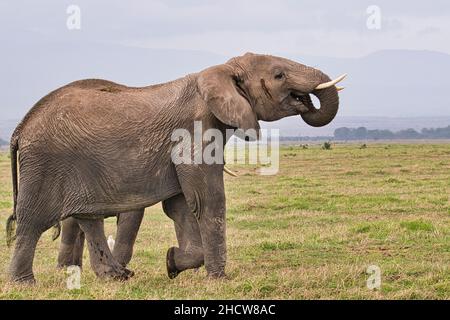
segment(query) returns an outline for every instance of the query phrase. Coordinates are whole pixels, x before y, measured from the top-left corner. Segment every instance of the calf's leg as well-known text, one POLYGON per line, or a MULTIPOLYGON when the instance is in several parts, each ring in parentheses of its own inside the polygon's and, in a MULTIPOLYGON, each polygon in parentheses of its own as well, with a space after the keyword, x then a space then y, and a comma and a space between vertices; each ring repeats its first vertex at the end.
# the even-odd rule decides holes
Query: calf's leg
POLYGON ((131 259, 133 252, 133 247, 143 218, 144 212, 144 208, 134 211, 126 212, 119 214, 117 218, 117 233, 114 248, 112 253, 115 259, 124 267, 128 264, 131 259))
POLYGON ((58 257, 58 264, 57 264, 60 268, 69 266, 74 265, 82 267, 83 254, 84 246, 85 235, 79 226, 78 221, 74 218, 71 217, 66 219, 61 222, 62 226, 61 242, 58 257))
POLYGON ((76 218, 82 230, 85 234, 90 255, 91 266, 98 277, 108 277, 120 280, 127 280, 135 274, 121 265, 115 260, 108 246, 104 231, 104 222, 103 218, 95 219, 88 219, 76 218))

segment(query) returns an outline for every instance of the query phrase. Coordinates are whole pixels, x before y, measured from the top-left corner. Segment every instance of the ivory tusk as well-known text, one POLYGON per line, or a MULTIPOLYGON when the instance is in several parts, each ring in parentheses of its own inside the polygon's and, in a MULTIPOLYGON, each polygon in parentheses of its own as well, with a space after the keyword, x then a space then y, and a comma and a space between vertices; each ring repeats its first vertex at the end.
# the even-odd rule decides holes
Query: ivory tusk
POLYGON ((345 89, 345 87, 342 87, 336 86, 337 91, 340 91, 345 89))
POLYGON ((323 89, 333 86, 344 79, 345 78, 347 74, 344 74, 335 79, 325 83, 320 84, 314 89, 317 90, 323 89))
POLYGON ((234 177, 237 177, 237 174, 232 171, 225 166, 224 165, 223 171, 230 175, 234 177))

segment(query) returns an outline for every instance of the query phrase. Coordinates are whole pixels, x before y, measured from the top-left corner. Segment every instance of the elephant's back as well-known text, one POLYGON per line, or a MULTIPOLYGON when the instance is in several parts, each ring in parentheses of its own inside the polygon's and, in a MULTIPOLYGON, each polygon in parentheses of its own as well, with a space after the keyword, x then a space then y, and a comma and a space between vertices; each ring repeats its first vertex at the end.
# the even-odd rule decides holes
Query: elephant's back
POLYGON ((114 124, 120 126, 121 118, 132 118, 133 110, 139 107, 139 95, 134 94, 139 88, 132 88, 109 81, 98 79, 87 79, 73 82, 51 92, 38 101, 29 111, 14 131, 13 138, 19 141, 19 148, 23 148, 33 143, 49 139, 54 140, 55 136, 75 134, 81 136, 98 131, 108 131, 114 124), (130 95, 130 91, 134 92, 130 95))

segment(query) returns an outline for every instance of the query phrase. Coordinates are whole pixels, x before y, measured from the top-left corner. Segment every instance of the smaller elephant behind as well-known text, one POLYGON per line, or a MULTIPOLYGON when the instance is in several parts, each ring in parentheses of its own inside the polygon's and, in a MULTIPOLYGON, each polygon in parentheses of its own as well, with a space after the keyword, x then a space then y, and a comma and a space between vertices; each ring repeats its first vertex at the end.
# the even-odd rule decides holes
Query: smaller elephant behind
MULTIPOLYGON (((174 222, 176 234, 179 246, 169 248, 166 257, 166 267, 169 278, 173 279, 181 272, 188 269, 199 268, 204 264, 203 250, 201 240, 198 231, 198 224, 194 216, 188 208, 184 196, 181 194, 163 201, 163 210, 174 222)), ((133 253, 133 249, 143 217, 145 208, 139 210, 124 212, 117 215, 117 231, 114 248, 112 252, 113 256, 122 266, 126 267, 130 261, 133 253)), ((78 223, 75 218, 68 218, 62 221, 61 245, 59 251, 57 264, 59 268, 75 265, 82 267, 85 236, 78 223)))
MULTIPOLYGON (((124 267, 128 264, 131 259, 133 252, 133 248, 144 214, 144 208, 138 210, 125 212, 121 213, 117 215, 117 233, 114 248, 112 251, 113 257, 124 267)), ((61 238, 61 242, 58 257, 57 266, 61 268, 73 265, 82 267, 83 261, 83 255, 85 239, 85 235, 75 218, 69 217, 61 222, 62 231, 61 238)))

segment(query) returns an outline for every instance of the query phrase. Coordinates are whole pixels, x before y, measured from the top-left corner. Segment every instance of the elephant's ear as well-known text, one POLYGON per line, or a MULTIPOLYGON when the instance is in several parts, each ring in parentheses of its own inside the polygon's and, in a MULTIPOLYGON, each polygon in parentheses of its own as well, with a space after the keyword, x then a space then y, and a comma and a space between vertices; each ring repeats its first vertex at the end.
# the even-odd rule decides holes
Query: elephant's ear
POLYGON ((255 139, 259 138, 260 127, 258 123, 256 115, 248 101, 241 95, 238 92, 235 81, 235 75, 231 66, 225 64, 223 65, 215 66, 207 69, 200 73, 198 81, 199 90, 202 97, 213 114, 217 118, 224 123, 242 130, 246 133, 247 138, 255 139))

